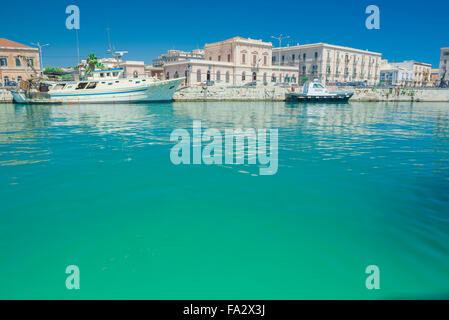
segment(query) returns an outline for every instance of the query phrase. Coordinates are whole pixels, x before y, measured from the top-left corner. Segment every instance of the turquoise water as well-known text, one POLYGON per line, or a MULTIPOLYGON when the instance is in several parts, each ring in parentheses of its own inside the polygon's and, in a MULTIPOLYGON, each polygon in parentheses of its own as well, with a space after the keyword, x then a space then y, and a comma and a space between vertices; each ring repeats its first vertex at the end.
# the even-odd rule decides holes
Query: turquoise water
POLYGON ((295 299, 350 299, 449 298, 449 103, 352 103, 345 105, 294 105, 268 102, 236 103, 189 103, 122 105, 38 106, 0 105, 0 298, 5 299, 295 299), (193 119, 201 120, 204 128, 279 128, 279 167, 276 176, 260 176, 258 165, 173 165, 170 160, 170 133, 177 128, 191 129, 193 119), (380 290, 366 290, 365 267, 376 264, 380 270, 380 290), (76 264, 80 270, 80 290, 67 290, 65 267, 76 264))

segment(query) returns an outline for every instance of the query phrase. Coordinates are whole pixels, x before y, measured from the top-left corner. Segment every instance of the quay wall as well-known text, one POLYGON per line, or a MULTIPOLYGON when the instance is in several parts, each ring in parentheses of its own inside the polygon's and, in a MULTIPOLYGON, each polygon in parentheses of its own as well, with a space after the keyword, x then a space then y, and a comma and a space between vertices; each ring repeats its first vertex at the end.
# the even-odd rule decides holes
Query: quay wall
MULTIPOLYGON (((174 96, 174 101, 285 101, 285 95, 290 89, 271 86, 245 87, 207 86, 193 86, 191 87, 184 87, 178 90, 174 96)), ((449 102, 449 89, 425 88, 365 88, 343 87, 329 87, 329 92, 338 91, 354 91, 354 95, 350 101, 396 101, 405 102, 409 101, 444 102, 449 102)))
MULTIPOLYGON (((288 89, 279 87, 269 86, 248 87, 212 86, 203 87, 201 86, 193 86, 191 87, 183 87, 176 91, 174 98, 175 101, 284 101, 288 89)), ((354 95, 350 101, 377 101, 406 102, 410 101, 423 102, 449 102, 449 89, 425 88, 364 88, 338 87, 328 87, 329 91, 354 91, 354 95)), ((7 103, 12 102, 12 96, 10 92, 4 88, 0 88, 0 102, 7 103)))
POLYGON ((0 103, 9 103, 13 101, 13 98, 11 92, 3 88, 0 88, 0 103))

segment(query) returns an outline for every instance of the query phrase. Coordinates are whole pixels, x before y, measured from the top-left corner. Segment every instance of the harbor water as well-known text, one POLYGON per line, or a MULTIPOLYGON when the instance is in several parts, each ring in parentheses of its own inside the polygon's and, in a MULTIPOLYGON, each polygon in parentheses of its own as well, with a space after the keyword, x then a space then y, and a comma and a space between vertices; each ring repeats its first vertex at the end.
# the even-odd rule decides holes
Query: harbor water
POLYGON ((358 299, 449 298, 449 103, 408 103, 289 104, 282 102, 177 102, 127 105, 26 105, 0 104, 0 299, 358 299), (278 169, 275 175, 261 175, 257 164, 228 165, 173 165, 169 152, 175 144, 169 136, 176 129, 192 129, 193 120, 201 120, 203 129, 278 129, 278 169), (66 268, 74 264, 80 269, 80 290, 66 289, 66 268), (365 269, 373 264, 379 268, 380 290, 367 290, 365 269))

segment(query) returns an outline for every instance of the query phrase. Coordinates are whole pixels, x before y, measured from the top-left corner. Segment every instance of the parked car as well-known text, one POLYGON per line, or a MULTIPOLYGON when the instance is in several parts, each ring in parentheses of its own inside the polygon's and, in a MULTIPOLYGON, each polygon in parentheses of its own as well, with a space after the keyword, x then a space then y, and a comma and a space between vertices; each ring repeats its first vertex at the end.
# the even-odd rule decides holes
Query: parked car
POLYGON ((256 87, 258 82, 256 81, 258 80, 254 80, 250 82, 244 84, 243 87, 256 87))

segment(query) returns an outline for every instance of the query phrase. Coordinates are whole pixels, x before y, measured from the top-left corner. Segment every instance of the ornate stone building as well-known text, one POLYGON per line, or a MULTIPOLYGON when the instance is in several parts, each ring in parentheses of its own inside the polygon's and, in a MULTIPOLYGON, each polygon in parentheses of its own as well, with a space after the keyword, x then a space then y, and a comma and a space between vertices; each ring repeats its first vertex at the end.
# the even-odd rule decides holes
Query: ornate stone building
POLYGON ((294 84, 298 82, 298 68, 291 66, 284 66, 276 67, 272 66, 272 43, 260 40, 248 39, 240 37, 235 37, 230 39, 214 43, 204 45, 204 59, 193 58, 180 60, 173 62, 168 62, 163 65, 165 78, 168 79, 180 77, 186 77, 187 85, 194 85, 208 82, 220 85, 244 85, 255 80, 258 83, 267 85, 279 82, 294 84))
POLYGON ((11 82, 18 82, 21 80, 26 80, 40 71, 39 52, 37 48, 33 48, 4 38, 0 38, 0 81, 4 86, 11 82))
POLYGON ((299 69, 299 75, 301 79, 317 79, 323 83, 327 84, 331 84, 339 82, 345 83, 352 82, 363 82, 369 85, 376 85, 380 80, 380 65, 382 54, 366 50, 362 50, 323 43, 318 43, 314 44, 309 44, 278 48, 273 49, 273 65, 294 66, 299 69))

